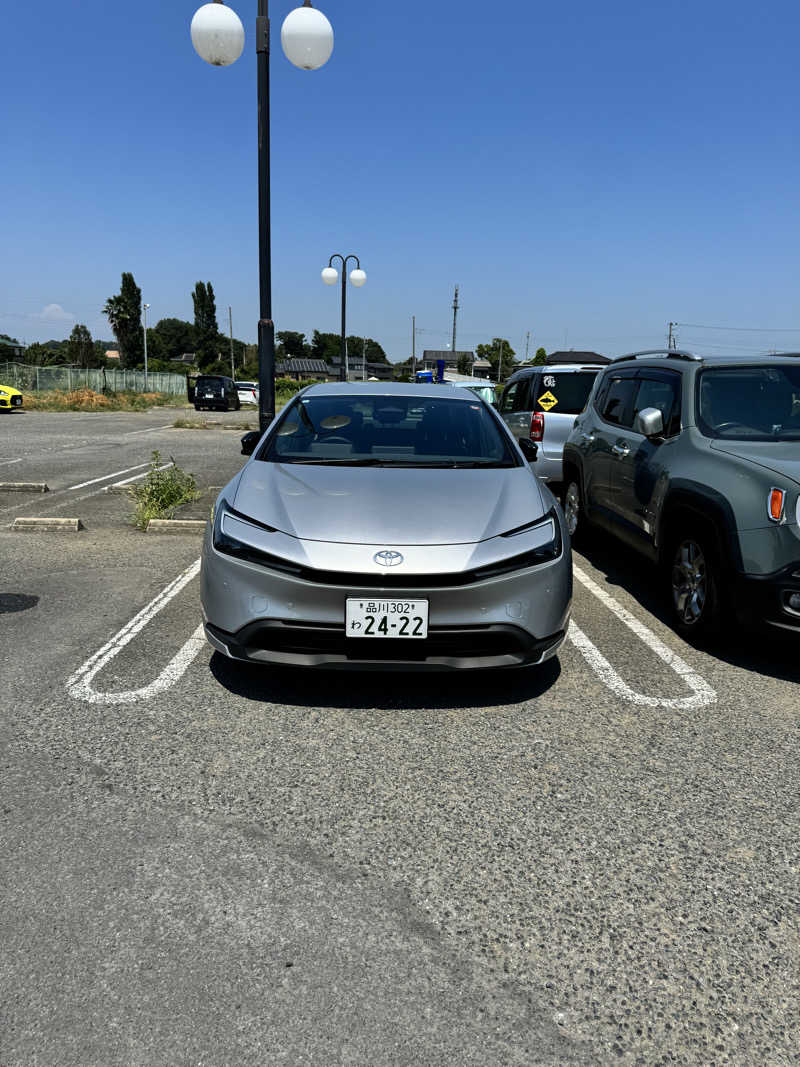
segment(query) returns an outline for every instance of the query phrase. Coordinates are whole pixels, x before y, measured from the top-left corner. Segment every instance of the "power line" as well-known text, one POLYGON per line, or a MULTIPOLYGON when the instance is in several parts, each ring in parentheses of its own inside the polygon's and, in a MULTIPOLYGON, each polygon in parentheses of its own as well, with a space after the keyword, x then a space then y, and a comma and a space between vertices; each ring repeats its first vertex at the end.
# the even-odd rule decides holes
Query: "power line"
POLYGON ((800 333, 800 327, 796 328, 763 328, 743 327, 713 326, 697 324, 679 323, 672 324, 677 327, 692 328, 722 331, 747 332, 765 333, 776 332, 781 332, 800 333))

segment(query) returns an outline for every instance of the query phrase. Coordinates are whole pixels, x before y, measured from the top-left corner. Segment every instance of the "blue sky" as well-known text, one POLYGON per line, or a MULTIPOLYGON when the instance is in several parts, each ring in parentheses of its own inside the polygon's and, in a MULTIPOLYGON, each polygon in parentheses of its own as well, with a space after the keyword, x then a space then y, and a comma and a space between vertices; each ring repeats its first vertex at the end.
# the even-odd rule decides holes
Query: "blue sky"
MULTIPOLYGON (((380 339, 392 360, 409 355, 411 314, 420 326, 417 347, 441 347, 449 337, 453 284, 460 284, 459 349, 504 334, 520 354, 529 329, 533 346, 587 348, 614 353, 663 342, 668 320, 721 326, 799 328, 795 334, 679 330, 680 342, 722 350, 800 347, 797 279, 800 230, 797 45, 800 8, 784 0, 761 5, 705 0, 650 5, 630 2, 539 4, 510 0, 495 8, 469 0, 392 4, 319 2, 335 28, 335 52, 325 68, 310 74, 291 67, 279 47, 279 26, 292 5, 273 2, 272 106, 273 298, 276 329, 338 330, 338 290, 323 286, 318 273, 334 251, 359 253, 369 282, 348 295, 348 331, 380 339)), ((96 336, 111 336, 99 310, 125 270, 132 270, 154 317, 192 317, 191 290, 197 279, 213 281, 221 326, 232 304, 235 335, 253 341, 258 316, 254 0, 235 2, 247 34, 244 54, 232 68, 210 68, 192 50, 188 27, 197 4, 166 0, 119 4, 41 0, 36 5, 14 4, 6 11, 0 83, 3 254, 0 258, 0 330, 30 341, 67 335, 75 321, 85 322, 96 336)))

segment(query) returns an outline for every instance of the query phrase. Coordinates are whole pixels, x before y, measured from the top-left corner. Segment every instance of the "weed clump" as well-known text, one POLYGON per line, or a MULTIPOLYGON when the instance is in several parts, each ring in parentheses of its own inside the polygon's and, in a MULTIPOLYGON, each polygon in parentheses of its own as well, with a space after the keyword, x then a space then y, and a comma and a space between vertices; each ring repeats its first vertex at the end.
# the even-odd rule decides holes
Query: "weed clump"
POLYGON ((133 523, 137 528, 145 530, 150 520, 157 518, 172 518, 178 507, 197 498, 196 480, 193 475, 184 471, 176 465, 173 458, 169 466, 163 464, 160 452, 156 450, 152 454, 150 468, 144 481, 130 490, 134 501, 133 523))

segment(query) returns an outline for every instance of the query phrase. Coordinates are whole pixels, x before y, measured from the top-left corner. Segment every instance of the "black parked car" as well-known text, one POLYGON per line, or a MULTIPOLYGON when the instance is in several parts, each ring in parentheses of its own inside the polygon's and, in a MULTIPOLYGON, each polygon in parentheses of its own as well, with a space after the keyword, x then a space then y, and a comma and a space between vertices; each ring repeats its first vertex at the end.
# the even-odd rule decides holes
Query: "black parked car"
POLYGON ((237 388, 232 378, 216 375, 200 375, 195 382, 194 405, 196 410, 239 410, 241 406, 237 388))

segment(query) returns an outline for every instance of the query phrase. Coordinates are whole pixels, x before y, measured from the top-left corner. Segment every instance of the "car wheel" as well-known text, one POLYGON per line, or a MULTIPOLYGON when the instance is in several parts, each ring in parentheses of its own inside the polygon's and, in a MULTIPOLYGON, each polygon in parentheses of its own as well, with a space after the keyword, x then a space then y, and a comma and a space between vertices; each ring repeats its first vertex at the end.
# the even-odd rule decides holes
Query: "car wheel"
POLYGON ((676 630, 684 636, 700 638, 712 636, 720 631, 722 622, 720 567, 716 550, 711 537, 703 532, 686 531, 673 538, 669 561, 669 580, 670 606, 676 630))
POLYGON ((562 504, 568 531, 573 539, 585 528, 585 522, 583 515, 583 503, 580 488, 576 480, 568 479, 563 495, 562 504))

